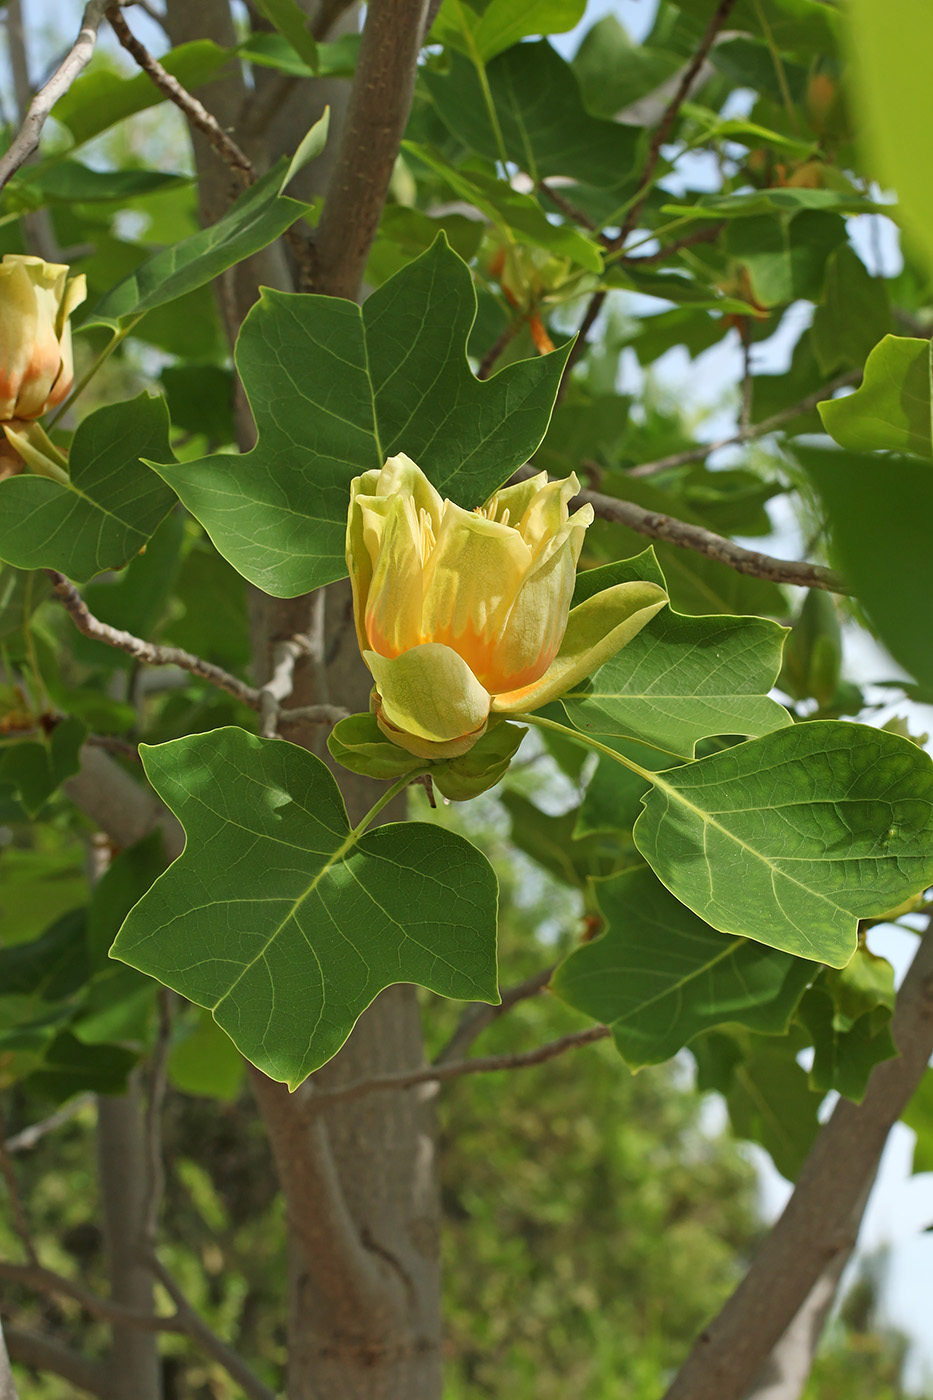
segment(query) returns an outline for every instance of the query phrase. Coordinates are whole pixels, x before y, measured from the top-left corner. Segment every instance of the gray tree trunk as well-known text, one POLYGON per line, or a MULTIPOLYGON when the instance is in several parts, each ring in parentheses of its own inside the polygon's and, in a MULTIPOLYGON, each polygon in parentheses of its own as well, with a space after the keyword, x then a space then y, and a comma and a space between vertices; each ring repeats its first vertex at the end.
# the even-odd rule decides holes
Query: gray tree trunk
MULTIPOLYGON (((288 1400, 437 1400, 441 1392, 440 1337, 439 1201, 435 1165, 435 1130, 432 1106, 417 1090, 373 1096, 334 1108, 308 1132, 301 1118, 313 1085, 293 1095, 254 1075, 257 1098, 269 1129, 290 1220, 288 1400)), ((367 710, 371 681, 359 657, 346 586, 326 589, 326 596, 276 600, 252 591, 251 623, 255 678, 260 685, 269 677, 274 643, 296 636, 308 636, 311 654, 296 665, 292 707, 330 699, 352 710, 367 710)), ((248 98, 235 77, 211 86, 205 97, 214 113, 241 141, 260 169, 296 145, 328 101, 332 110, 328 154, 303 174, 305 195, 329 178, 348 88, 332 82, 280 88, 281 102, 258 139, 237 128, 238 116, 274 94, 277 75, 259 74, 256 92, 248 98)), ((338 1056, 314 1078, 327 1086, 423 1064, 421 1025, 415 989, 399 986, 385 991, 366 1012, 338 1056)), ((238 268, 222 289, 221 307, 232 341, 261 284, 289 289, 286 261, 279 247, 238 268)), ((229 43, 230 15, 227 0, 168 0, 168 26, 174 43, 201 36, 229 43)), ((229 195, 229 179, 215 152, 194 140, 205 218, 216 217, 229 195)), ((352 820, 362 815, 384 791, 384 786, 336 770, 352 820)), ((286 738, 322 753, 320 734, 312 728, 295 727, 286 738)), ((240 449, 251 446, 253 426, 241 412, 240 449)), ((311 14, 314 0, 301 0, 311 14)))

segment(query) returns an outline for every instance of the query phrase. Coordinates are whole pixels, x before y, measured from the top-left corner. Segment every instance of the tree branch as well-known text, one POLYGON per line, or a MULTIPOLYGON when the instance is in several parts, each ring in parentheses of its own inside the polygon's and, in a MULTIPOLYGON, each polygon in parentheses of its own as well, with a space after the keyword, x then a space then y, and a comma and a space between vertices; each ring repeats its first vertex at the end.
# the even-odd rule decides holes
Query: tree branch
POLYGON ((365 1248, 344 1197, 324 1125, 300 1110, 311 1101, 313 1090, 303 1085, 293 1096, 284 1086, 248 1065, 253 1091, 265 1122, 292 1229, 313 1271, 317 1288, 338 1315, 354 1315, 369 1320, 385 1315, 392 1300, 384 1286, 373 1255, 365 1248))
POLYGON ((157 88, 183 112, 191 124, 201 131, 221 158, 246 187, 257 179, 257 172, 248 156, 197 98, 190 94, 133 35, 113 0, 106 0, 108 20, 121 46, 131 55, 157 88))
MULTIPOLYGON (((109 1382, 106 1362, 88 1358, 56 1341, 31 1330, 6 1327, 6 1336, 10 1357, 13 1361, 30 1369, 49 1372, 63 1378, 76 1388, 102 1400, 112 1400, 112 1390, 109 1382)), ((2 1379, 2 1360, 0 1360, 0 1400, 6 1400, 2 1379)))
POLYGON ((313 290, 354 300, 357 296, 412 103, 415 74, 426 14, 426 0, 381 0, 368 6, 356 70, 334 167, 315 241, 316 267, 313 290))
POLYGON ((525 1068, 543 1063, 572 1049, 579 1048, 608 1037, 612 1033, 607 1026, 597 1025, 546 1043, 531 1051, 440 1063, 414 1071, 359 1080, 332 1090, 315 1092, 308 1100, 307 1106, 311 1116, 331 1106, 377 1092, 408 1089, 422 1084, 448 1082, 467 1075, 525 1068))
POLYGON ((432 1061, 435 1066, 445 1064, 462 1056, 484 1030, 519 1002, 535 995, 546 987, 555 969, 553 965, 543 969, 516 985, 503 991, 500 1004, 473 1003, 464 1010, 454 1032, 432 1061))
POLYGON ((23 1129, 7 1141, 7 1149, 11 1154, 31 1150, 43 1137, 69 1121, 85 1108, 94 1103, 94 1094, 86 1092, 71 1099, 48 1117, 23 1129))
POLYGON ((0 1324, 0 1400, 19 1400, 18 1392, 13 1377, 2 1324, 0 1324))
POLYGON ((14 1227, 29 1261, 34 1264, 38 1262, 34 1243, 29 1228, 26 1214, 15 1173, 12 1164, 6 1139, 3 1115, 0 1110, 0 1169, 5 1180, 9 1197, 14 1227))
POLYGON ((30 102, 27 114, 19 132, 0 161, 0 188, 2 188, 38 147, 41 132, 54 104, 68 90, 75 79, 86 66, 93 53, 99 27, 105 8, 113 0, 90 0, 85 8, 78 36, 65 58, 48 81, 30 102))
POLYGON ((851 591, 838 573, 830 568, 802 561, 784 561, 757 551, 749 550, 709 530, 595 491, 582 490, 575 499, 577 504, 590 503, 597 517, 619 523, 644 535, 704 555, 741 573, 778 583, 791 584, 845 594, 851 591))
POLYGON ((688 449, 651 462, 639 464, 629 469, 629 475, 636 477, 650 476, 666 470, 703 460, 713 452, 728 446, 745 443, 763 437, 809 412, 821 401, 831 397, 838 389, 856 384, 861 380, 862 370, 852 370, 841 374, 827 384, 809 394, 795 404, 760 421, 740 428, 734 433, 724 438, 688 449))
POLYGON ((274 1393, 263 1384, 239 1354, 218 1337, 191 1306, 171 1274, 154 1254, 147 1259, 148 1266, 169 1295, 176 1308, 176 1314, 186 1334, 199 1345, 204 1352, 220 1364, 250 1400, 275 1400, 274 1393))
POLYGON ((898 995, 891 1029, 900 1056, 875 1067, 861 1105, 841 1098, 806 1159, 787 1207, 757 1254, 746 1277, 715 1320, 703 1331, 664 1400, 740 1400, 825 1269, 839 1253, 851 1248, 857 1229, 855 1206, 876 1171, 888 1135, 922 1079, 933 1050, 933 924, 931 920, 898 995))
MULTIPOLYGON (((734 5, 736 0, 719 0, 696 53, 684 70, 676 90, 665 110, 652 138, 634 200, 626 214, 618 234, 605 242, 607 249, 614 250, 622 247, 634 227, 647 199, 660 157, 661 148, 666 140, 682 105, 702 68, 718 33, 734 5)), ((571 371, 585 351, 589 332, 597 318, 605 300, 606 291, 598 291, 591 298, 564 370, 558 394, 559 399, 565 393, 571 371)))
MULTIPOLYGON (((88 637, 125 652, 140 661, 151 665, 176 666, 222 689, 247 706, 265 714, 270 704, 266 688, 254 688, 221 668, 180 648, 151 643, 101 621, 93 616, 75 586, 59 572, 47 568, 46 573, 51 580, 56 593, 71 616, 79 631, 88 637)), ((322 705, 315 707, 302 707, 301 712, 277 711, 279 724, 300 718, 305 721, 331 725, 347 715, 343 707, 322 705)))
POLYGON ((177 1315, 162 1316, 113 1303, 94 1294, 65 1276, 37 1265, 21 1265, 0 1259, 0 1277, 44 1295, 69 1298, 92 1316, 115 1325, 150 1332, 186 1333, 187 1329, 177 1315))

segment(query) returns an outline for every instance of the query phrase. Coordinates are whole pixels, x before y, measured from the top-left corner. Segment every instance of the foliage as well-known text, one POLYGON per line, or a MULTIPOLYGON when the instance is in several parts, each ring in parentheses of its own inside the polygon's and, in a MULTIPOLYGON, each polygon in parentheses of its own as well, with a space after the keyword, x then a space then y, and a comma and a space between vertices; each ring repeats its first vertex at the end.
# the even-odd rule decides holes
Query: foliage
MULTIPOLYGON (((341 150, 324 117, 285 148, 264 127, 245 144, 262 151, 212 207, 182 151, 157 147, 164 91, 101 53, 59 99, 37 156, 3 187, 0 252, 28 252, 44 236, 88 279, 88 306, 75 314, 77 389, 45 430, 54 461, 29 447, 39 428, 11 422, 0 465, 0 870, 9 892, 0 929, 0 1086, 36 1116, 82 1092, 119 1093, 159 1039, 156 981, 179 995, 168 1060, 177 1090, 209 1097, 211 1131, 243 1134, 249 1169, 269 1170, 240 1091, 240 1055, 293 1089, 335 1054, 381 989, 404 980, 422 987, 430 1039, 456 1014, 438 998, 496 1004, 497 872, 504 897, 498 937, 526 976, 560 953, 549 996, 511 1011, 488 1036, 491 1050, 602 1021, 613 1035, 577 1075, 570 1059, 534 1071, 523 1090, 471 1083, 444 1113, 450 1251, 467 1262, 452 1285, 451 1395, 526 1393, 655 1393, 714 1299, 725 1292, 752 1231, 743 1163, 704 1134, 675 1057, 690 1047, 701 1088, 721 1095, 737 1134, 762 1144, 788 1178, 798 1173, 830 1090, 860 1101, 875 1066, 892 1058, 893 979, 871 927, 928 912, 933 875, 933 761, 905 722, 881 725, 879 697, 847 663, 867 636, 892 658, 884 701, 933 700, 930 197, 924 133, 928 87, 903 75, 930 47, 904 44, 870 1, 737 0, 723 34, 708 33, 709 0, 661 0, 640 43, 611 15, 589 24, 584 0, 443 0, 414 72, 414 97, 384 203, 362 229, 366 297, 327 296, 318 256, 328 216, 321 171, 341 150), (261 635, 262 609, 343 580, 350 481, 403 452, 459 507, 476 510, 525 466, 584 481, 594 510, 573 595, 582 636, 604 593, 641 582, 669 602, 586 678, 578 676, 453 759, 417 761, 393 742, 379 712, 334 719, 345 698, 298 677, 334 655, 349 615, 331 588, 327 644, 261 635), (103 846, 85 778, 97 762, 149 813, 171 811, 183 828, 103 846), (324 749, 343 769, 379 782, 350 820, 324 749), (413 820, 388 820, 382 810, 412 778, 445 799, 437 810, 410 794, 413 820), (238 319, 233 289, 261 269, 270 282, 238 319), (864 230, 891 252, 904 219, 903 270, 889 275, 864 230), (540 920, 518 957, 522 881, 540 920), (740 406, 728 454, 709 442, 721 414, 740 406), (697 55, 700 78, 669 107, 672 79, 697 55), (593 1236, 585 1264, 568 1254, 582 1216, 593 1236), (677 1241, 676 1260, 651 1250, 652 1231, 677 1241), (506 864, 491 823, 512 828, 506 864), (495 782, 495 798, 447 810, 495 782), (742 362, 723 398, 719 366, 742 362), (631 1243, 623 1261, 609 1257, 613 1234, 631 1243), (810 555, 793 568, 759 551, 810 555), (108 873, 84 879, 87 850, 108 873)), ((234 1319, 276 1384, 283 1340, 267 1316, 284 1306, 272 1259, 285 1227, 268 1193, 228 1181, 216 1142, 200 1158, 186 1100, 176 1101, 172 1260, 217 1326, 234 1319), (188 1218, 224 1245, 185 1241, 188 1218)), ((260 0, 232 47, 207 34, 160 56, 166 70, 204 99, 248 68, 252 95, 351 77, 364 58, 355 36, 312 35, 297 0, 260 0)), ((90 1186, 86 1139, 64 1138, 72 1201, 37 1192, 53 1259, 90 1186)), ((931 1161, 929 1074, 905 1115, 918 1131, 917 1169, 931 1161)), ((104 1333, 67 1306, 60 1315, 95 1349, 104 1333)), ((472 615, 457 640, 481 653, 486 619, 472 615)), ((884 1354, 876 1385, 898 1392, 884 1354)), ((419 514, 422 565, 435 543, 419 514)))

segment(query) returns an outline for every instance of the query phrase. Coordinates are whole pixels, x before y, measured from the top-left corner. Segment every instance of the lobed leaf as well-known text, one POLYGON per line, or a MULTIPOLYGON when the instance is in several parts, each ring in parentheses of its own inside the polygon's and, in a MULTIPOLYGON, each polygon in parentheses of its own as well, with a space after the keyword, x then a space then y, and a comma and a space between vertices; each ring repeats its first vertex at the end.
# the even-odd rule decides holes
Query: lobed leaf
POLYGON ((436 827, 413 822, 386 826, 361 834, 350 829, 337 784, 323 762, 286 742, 258 739, 234 727, 140 748, 149 781, 186 828, 186 850, 127 916, 111 954, 156 978, 210 1011, 244 1055, 266 1073, 294 1087, 337 1052, 363 1010, 383 988, 398 982, 415 982, 450 998, 496 1001, 496 879, 486 859, 464 839, 436 827))

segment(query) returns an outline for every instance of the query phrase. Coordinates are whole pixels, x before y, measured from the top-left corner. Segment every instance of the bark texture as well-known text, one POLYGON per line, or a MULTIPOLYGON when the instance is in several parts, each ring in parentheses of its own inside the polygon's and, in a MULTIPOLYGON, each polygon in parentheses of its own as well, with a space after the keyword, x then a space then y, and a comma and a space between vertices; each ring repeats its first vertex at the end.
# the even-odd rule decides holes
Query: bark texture
MULTIPOLYGON (((275 1156, 291 1227, 288 1400, 436 1400, 440 1393, 440 1281, 433 1111, 419 1090, 380 1095, 344 1106, 309 1124, 302 1107, 313 1086, 292 1094, 257 1073, 252 1080, 275 1156)), ((328 192, 327 209, 318 239, 318 292, 356 297, 408 115, 424 13, 423 0, 376 0, 370 4, 356 82, 282 82, 278 75, 259 74, 255 93, 247 94, 235 76, 205 93, 209 106, 262 171, 284 150, 292 151, 324 107, 331 104, 331 136, 325 156, 302 172, 300 195, 328 192)), ((308 639, 307 655, 296 665, 292 707, 332 700, 352 710, 368 709, 369 677, 359 657, 346 586, 336 585, 319 594, 284 601, 251 593, 251 624, 255 682, 268 679, 275 643, 297 636, 308 639)), ((363 1016, 343 1049, 318 1077, 329 1087, 375 1073, 416 1068, 423 1063, 420 1016, 413 988, 396 986, 383 993, 363 1016)), ((219 299, 231 343, 261 284, 291 290, 290 261, 279 245, 240 267, 223 281, 219 299)), ((201 36, 227 43, 230 20, 228 0, 168 0, 168 25, 174 43, 201 36)), ((213 150, 194 138, 205 222, 217 217, 230 197, 230 181, 213 150)), ((384 787, 337 771, 352 820, 366 812, 384 787)), ((320 731, 296 726, 285 737, 322 753, 320 731)), ((254 429, 242 398, 238 418, 241 450, 252 445, 254 429)), ((354 23, 350 6, 337 21, 344 28, 354 23)), ((312 19, 317 11, 312 0, 300 0, 312 19)))

